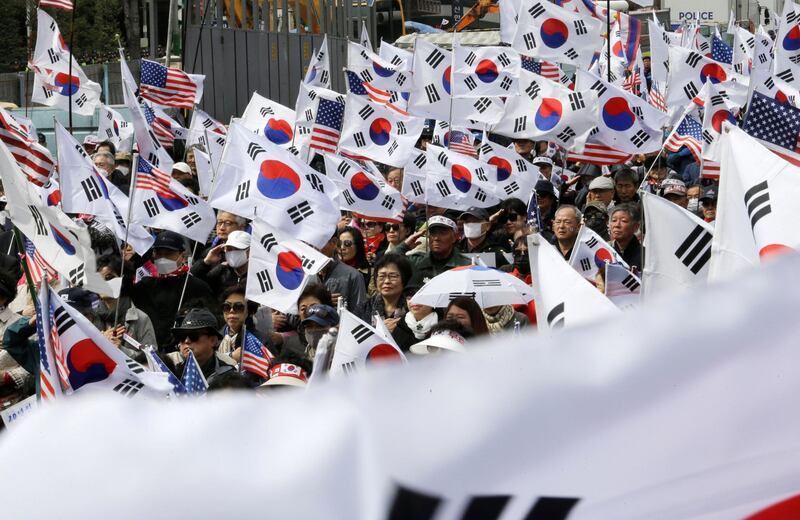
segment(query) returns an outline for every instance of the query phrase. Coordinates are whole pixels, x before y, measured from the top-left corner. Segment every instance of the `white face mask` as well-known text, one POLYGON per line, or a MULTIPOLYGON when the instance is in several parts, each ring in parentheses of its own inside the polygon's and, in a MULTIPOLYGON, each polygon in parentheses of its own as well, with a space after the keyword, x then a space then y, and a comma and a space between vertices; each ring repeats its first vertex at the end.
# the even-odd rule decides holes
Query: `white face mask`
POLYGON ((694 213, 698 212, 700 208, 699 205, 699 199, 695 198, 689 198, 687 206, 687 210, 694 213))
POLYGON ((243 250, 232 250, 226 252, 225 255, 226 261, 228 265, 233 268, 237 268, 242 266, 246 264, 248 260, 247 251, 243 250))
POLYGON ((116 167, 121 173, 127 176, 130 172, 130 168, 129 167, 120 165, 116 167))
POLYGON ((165 275, 173 272, 177 270, 178 266, 177 261, 164 258, 158 258, 153 261, 158 273, 161 275, 165 275))
POLYGON ((471 239, 479 238, 482 234, 482 223, 466 223, 463 225, 464 233, 464 237, 471 239))

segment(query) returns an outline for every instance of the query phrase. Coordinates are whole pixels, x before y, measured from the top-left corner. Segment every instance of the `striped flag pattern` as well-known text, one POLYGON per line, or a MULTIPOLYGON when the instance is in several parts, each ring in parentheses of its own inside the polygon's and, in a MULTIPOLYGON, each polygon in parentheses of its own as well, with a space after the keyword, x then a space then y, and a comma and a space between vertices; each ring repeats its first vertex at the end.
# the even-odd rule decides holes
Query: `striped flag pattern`
POLYGON ((252 333, 245 331, 245 337, 244 346, 242 350, 241 365, 241 369, 255 374, 264 379, 268 379, 270 366, 275 357, 272 354, 252 333))
POLYGON ((567 155, 567 160, 569 161, 593 164, 598 165, 608 165, 623 164, 631 159, 632 155, 612 148, 604 145, 593 143, 586 143, 582 151, 570 151, 567 155))
POLYGON ((60 388, 53 369, 50 364, 54 357, 51 349, 48 353, 48 346, 47 337, 44 331, 44 324, 42 308, 38 301, 34 302, 36 317, 36 326, 40 356, 40 366, 39 370, 40 386, 40 397, 42 401, 47 401, 52 400, 58 397, 60 388))
POLYGON ((156 110, 146 102, 142 104, 142 110, 146 120, 160 144, 166 148, 173 148, 176 136, 184 136, 185 129, 176 122, 164 114, 158 114, 156 110))
POLYGON ((171 175, 153 166, 144 159, 139 158, 138 163, 138 167, 135 187, 142 189, 155 191, 163 193, 172 193, 170 183, 172 179, 171 175))
POLYGON ((46 185, 54 169, 54 161, 49 151, 26 132, 8 112, 0 107, 0 139, 8 148, 20 168, 30 182, 39 187, 46 185))
MULTIPOLYGON (((46 272, 47 280, 54 280, 58 278, 58 274, 44 259, 39 253, 31 241, 25 238, 25 251, 22 256, 22 260, 27 266, 30 273, 34 285, 39 286, 46 272)), ((18 286, 26 284, 26 278, 24 274, 18 282, 18 286)))
POLYGON ((73 4, 72 0, 40 0, 39 6, 40 8, 47 7, 52 7, 69 11, 73 11, 73 4))
POLYGON ((316 117, 312 129, 309 148, 312 149, 332 153, 336 152, 341 132, 345 105, 336 101, 332 101, 324 98, 320 98, 316 117))
POLYGON ((173 67, 168 68, 150 60, 142 60, 139 93, 141 97, 158 105, 189 109, 193 108, 198 92, 198 85, 188 74, 181 70, 173 67))
POLYGON ((682 121, 664 144, 664 148, 672 152, 676 152, 684 146, 691 152, 697 162, 701 162, 703 144, 702 129, 702 124, 694 118, 687 115, 682 121))
POLYGON ((472 135, 467 132, 459 130, 451 130, 449 133, 449 149, 474 158, 478 157, 477 151, 473 143, 472 135))

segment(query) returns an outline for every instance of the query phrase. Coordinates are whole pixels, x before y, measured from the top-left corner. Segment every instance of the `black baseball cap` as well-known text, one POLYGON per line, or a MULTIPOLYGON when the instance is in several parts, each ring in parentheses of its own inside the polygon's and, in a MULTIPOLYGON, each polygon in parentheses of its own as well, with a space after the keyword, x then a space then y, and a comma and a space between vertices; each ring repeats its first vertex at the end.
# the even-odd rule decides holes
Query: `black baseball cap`
POLYGON ((219 326, 216 318, 212 312, 203 308, 192 308, 187 313, 180 325, 172 328, 173 335, 177 338, 183 333, 190 331, 207 329, 221 339, 223 337, 218 328, 219 326))
POLYGON ((183 252, 185 249, 185 243, 182 235, 171 231, 162 231, 156 238, 152 248, 155 249, 165 249, 183 252))
POLYGON ((489 214, 487 210, 483 208, 475 207, 470 207, 459 216, 459 219, 462 219, 466 216, 471 216, 476 218, 482 221, 489 221, 489 214))
POLYGON ((68 304, 80 312, 91 310, 93 307, 93 303, 94 299, 91 292, 79 287, 73 287, 71 288, 63 289, 58 293, 67 305, 68 304))

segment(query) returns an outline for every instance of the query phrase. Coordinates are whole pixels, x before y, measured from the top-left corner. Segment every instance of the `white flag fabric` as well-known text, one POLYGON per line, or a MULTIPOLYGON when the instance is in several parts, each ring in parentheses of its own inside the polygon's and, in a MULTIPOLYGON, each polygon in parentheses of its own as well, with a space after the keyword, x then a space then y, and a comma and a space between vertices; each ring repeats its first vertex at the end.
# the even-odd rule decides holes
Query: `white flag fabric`
POLYGON ((283 148, 288 148, 292 145, 294 137, 295 113, 292 109, 264 97, 254 92, 246 108, 239 123, 256 134, 263 136, 272 143, 283 148))
POLYGON ((704 85, 702 98, 704 107, 703 124, 703 159, 718 162, 722 160, 721 154, 720 135, 725 121, 737 126, 736 116, 741 107, 730 100, 720 93, 715 84, 708 82, 704 85))
POLYGON ((58 294, 48 287, 49 293, 48 298, 53 309, 53 335, 57 338, 65 363, 69 385, 68 393, 81 392, 115 392, 124 398, 164 398, 171 390, 171 386, 167 380, 167 376, 148 371, 141 365, 128 357, 114 345, 82 314, 64 302, 58 294))
POLYGON ((23 173, 29 182, 35 186, 40 187, 46 186, 52 178, 54 167, 54 160, 49 150, 39 143, 36 134, 29 128, 20 123, 19 119, 0 106, 0 140, 5 143, 23 173))
POLYGON ((411 72, 401 72, 400 67, 394 66, 364 46, 351 41, 348 45, 348 55, 347 68, 355 72, 362 80, 379 89, 391 91, 407 91, 411 81, 411 72))
POLYGON ((124 104, 129 105, 131 98, 135 104, 139 102, 135 99, 138 97, 138 85, 126 62, 123 49, 119 48, 120 62, 120 71, 122 82, 122 88, 124 104), (131 95, 133 92, 134 96, 131 95))
POLYGON ((713 227, 679 205, 652 194, 642 193, 646 231, 643 243, 645 250, 642 297, 645 302, 683 291, 693 286, 704 284, 707 280, 713 233, 713 227))
POLYGON ((195 108, 192 115, 192 119, 188 131, 188 136, 185 145, 187 149, 193 145, 198 144, 207 149, 206 134, 208 134, 209 140, 219 136, 226 136, 227 130, 223 124, 213 118, 208 114, 198 108, 195 108))
POLYGON ((377 365, 389 362, 406 362, 406 358, 392 337, 382 333, 347 310, 342 309, 340 319, 339 330, 329 373, 331 377, 352 374, 377 365))
POLYGON ((789 96, 799 97, 800 93, 800 6, 793 1, 785 1, 776 41, 774 45, 773 78, 779 89, 789 96))
POLYGON ((745 210, 748 218, 759 256, 763 259, 800 248, 800 231, 793 224, 797 211, 800 194, 800 168, 785 161, 770 151, 740 129, 731 126, 728 134, 729 146, 725 151, 730 157, 723 156, 726 167, 723 174, 737 175, 741 186, 743 206, 738 206, 738 211, 745 210))
POLYGON ((500 11, 500 41, 505 44, 511 45, 513 41, 517 28, 519 2, 515 0, 498 0, 497 4, 500 11))
POLYGON ((578 67, 587 68, 595 51, 599 48, 602 42, 601 35, 604 25, 600 20, 582 15, 565 9, 545 0, 525 1, 518 13, 518 23, 512 46, 522 54, 546 60, 572 64, 578 67))
POLYGON ((168 173, 153 166, 142 157, 138 157, 136 166, 136 184, 131 196, 133 207, 131 219, 133 223, 175 232, 201 243, 205 242, 216 224, 215 214, 209 203, 195 196, 191 192, 168 173))
POLYGON ((379 49, 379 56, 398 70, 402 72, 408 72, 413 70, 413 61, 414 55, 412 51, 409 51, 393 45, 385 41, 382 41, 379 49))
POLYGON ((734 70, 739 73, 749 76, 752 68, 756 41, 755 35, 743 27, 735 26, 733 29, 733 60, 734 70))
POLYGON ((618 308, 595 287, 589 283, 565 261, 560 253, 539 234, 528 235, 528 251, 531 267, 532 283, 536 305, 537 326, 540 331, 552 331, 566 327, 571 327, 610 317, 619 312, 618 308))
POLYGON ((404 169, 403 182, 401 190, 402 195, 408 201, 413 203, 426 204, 426 198, 427 176, 423 171, 427 163, 427 157, 426 152, 418 148, 414 148, 411 153, 409 161, 404 169))
POLYGON ((552 141, 565 148, 572 148, 584 144, 598 122, 598 98, 596 92, 592 90, 573 91, 566 87, 534 73, 523 70, 520 75, 520 94, 507 100, 505 117, 492 127, 492 131, 508 137, 537 140, 546 139, 552 141))
POLYGON ((309 276, 318 273, 330 259, 313 248, 289 234, 285 234, 261 220, 257 219, 252 222, 252 234, 246 288, 246 295, 248 299, 284 313, 297 313, 297 300, 309 280, 309 276))
POLYGON ((135 139, 138 149, 139 155, 158 168, 171 172, 174 161, 161 143, 148 123, 134 93, 130 91, 127 81, 122 83, 123 91, 127 91, 126 98, 126 104, 129 110, 135 133, 135 139))
POLYGON ((132 124, 127 121, 115 110, 107 105, 101 104, 100 108, 98 134, 99 138, 112 142, 118 151, 131 151, 133 146, 134 130, 132 124))
POLYGON ((129 198, 108 180, 95 166, 83 147, 60 123, 56 122, 55 127, 56 140, 58 144, 58 156, 60 169, 59 182, 62 195, 61 208, 66 213, 84 213, 93 215, 104 225, 112 231, 120 243, 126 239, 139 255, 144 255, 152 246, 154 239, 148 231, 134 222, 126 225, 129 203, 129 198))
POLYGON ((429 144, 426 149, 426 182, 425 195, 427 202, 433 206, 459 210, 465 210, 470 207, 490 207, 499 203, 493 180, 497 178, 497 168, 488 164, 451 150, 429 144))
POLYGON ((451 51, 444 49, 424 40, 418 39, 415 44, 414 57, 414 74, 412 78, 408 108, 410 114, 430 119, 449 121, 456 127, 474 126, 472 121, 490 124, 496 124, 504 116, 504 104, 500 99, 487 97, 477 98, 452 98, 451 92, 453 55, 451 51))
MULTIPOLYGON (((800 390, 797 342, 800 326, 790 310, 800 307, 800 294, 785 289, 800 284, 800 261, 787 258, 750 276, 689 294, 676 301, 638 309, 584 328, 569 329, 551 338, 528 334, 470 343, 467 355, 427 359, 412 368, 395 365, 329 381, 300 394, 263 397, 244 393, 209 395, 207 400, 175 403, 127 402, 121 414, 119 398, 65 399, 40 411, 5 434, 0 447, 0 487, 14 494, 3 512, 10 518, 105 518, 111 509, 119 520, 157 518, 175 505, 175 496, 219 494, 214 504, 231 517, 248 517, 268 503, 272 517, 327 518, 332 514, 349 519, 404 518, 424 504, 424 511, 413 518, 461 518, 466 510, 485 511, 491 497, 491 518, 629 519, 634 518, 795 518, 800 419, 789 410, 800 390), (219 493, 219 481, 196 478, 219 469, 219 460, 199 456, 212 439, 238 438, 246 457, 231 457, 229 464, 240 485, 237 493, 219 493), (282 453, 306 453, 309 461, 289 471, 264 471, 265 460, 274 460, 277 445, 282 453), (147 423, 148 463, 142 464, 141 450, 129 450, 129 434, 147 423), (41 465, 64 456, 65 446, 75 453, 92 453, 78 467, 56 463, 44 472, 41 465), (129 498, 132 485, 148 498, 133 508, 115 508, 129 498), (474 380, 493 376, 491 392, 474 380), (270 432, 269 444, 259 435, 241 435, 244 431, 270 432), (57 442, 43 442, 43 432, 57 432, 57 442), (665 326, 665 320, 680 315, 680 326, 665 326), (40 499, 42 488, 52 490, 49 501, 40 499), (183 449, 174 449, 177 434, 183 449)), ((190 500, 181 505, 183 516, 208 517, 208 503, 190 500)))
POLYGON ((623 265, 618 263, 605 263, 605 293, 606 297, 622 310, 629 310, 639 306, 640 302, 641 284, 641 279, 623 265))
POLYGON ((720 136, 720 152, 722 159, 721 167, 724 174, 720 176, 712 245, 712 253, 708 276, 709 282, 738 278, 743 272, 758 266, 760 260, 750 221, 744 199, 744 191, 738 170, 742 167, 736 162, 739 153, 754 153, 761 159, 772 160, 773 153, 764 149, 764 157, 760 157, 761 150, 755 150, 749 137, 737 128, 732 128, 720 136), (745 151, 741 152, 734 150, 733 146, 745 146, 745 151))
POLYGON ((603 45, 599 59, 596 63, 599 71, 598 75, 603 78, 610 79, 611 83, 622 87, 626 78, 625 74, 628 69, 628 59, 625 54, 625 49, 621 37, 620 25, 618 21, 615 21, 611 28, 610 40, 611 54, 609 55, 608 51, 609 45, 603 45))
POLYGON ((312 56, 310 60, 303 84, 310 87, 319 87, 330 88, 330 57, 328 49, 327 35, 324 35, 323 40, 320 46, 312 56))
POLYGON ((597 120, 597 133, 593 139, 616 150, 634 154, 648 153, 658 151, 662 143, 662 128, 668 122, 668 116, 651 105, 645 100, 629 93, 589 72, 577 70, 576 92, 591 90, 598 94, 599 116, 597 120))
POLYGON ((662 85, 667 85, 669 70, 669 48, 675 46, 680 46, 681 38, 681 34, 665 31, 660 26, 657 22, 648 19, 649 37, 651 56, 651 68, 652 80, 662 85))
POLYGON ((266 137, 256 134, 234 121, 230 126, 225 150, 219 166, 213 192, 209 198, 210 206, 248 218, 260 216, 282 232, 321 248, 333 236, 340 213, 336 199, 339 191, 331 181, 311 168, 289 152, 269 141, 266 137))
POLYGON ((593 284, 596 283, 596 277, 598 270, 603 268, 607 263, 619 263, 626 267, 628 267, 622 258, 611 245, 593 230, 585 225, 581 225, 569 259, 569 263, 576 271, 593 284))
POLYGON ((393 187, 387 184, 378 170, 368 162, 365 168, 346 158, 331 154, 325 154, 324 157, 327 177, 337 185, 341 193, 339 200, 341 210, 350 211, 373 219, 384 220, 397 220, 402 218, 404 207, 401 194, 393 187))
POLYGON ((499 196, 516 198, 526 203, 537 181, 542 178, 538 168, 530 163, 515 151, 492 142, 485 136, 479 149, 481 161, 495 167, 497 172, 496 183, 496 191, 499 196))
POLYGON ((362 46, 368 49, 372 49, 374 48, 371 43, 369 32, 366 25, 366 21, 362 19, 362 22, 359 42, 362 46))
POLYGON ((453 57, 456 65, 454 72, 453 95, 459 97, 503 97, 516 95, 519 91, 519 79, 521 67, 521 59, 518 52, 508 47, 495 47, 491 46, 469 47, 461 46, 456 43, 453 57))
POLYGON ((0 141, 0 171, 7 200, 6 208, 14 224, 34 245, 37 251, 48 264, 73 285, 82 285, 86 288, 103 295, 118 295, 118 286, 115 291, 96 271, 95 257, 87 229, 69 219, 66 214, 56 206, 49 206, 44 203, 38 190, 26 180, 5 144, 0 141))
POLYGON ((360 96, 347 94, 344 116, 338 150, 359 159, 365 158, 396 167, 402 167, 406 164, 410 151, 415 145, 424 127, 424 119, 411 116, 403 116, 385 106, 377 105, 360 96))

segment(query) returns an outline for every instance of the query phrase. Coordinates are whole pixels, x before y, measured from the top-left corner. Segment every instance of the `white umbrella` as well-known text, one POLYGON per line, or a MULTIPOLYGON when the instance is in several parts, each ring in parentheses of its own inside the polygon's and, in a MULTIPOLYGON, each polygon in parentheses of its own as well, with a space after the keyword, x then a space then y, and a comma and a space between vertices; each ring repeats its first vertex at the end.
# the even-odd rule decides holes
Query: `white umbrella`
POLYGON ((438 275, 425 284, 412 298, 411 303, 420 304, 435 307, 446 307, 452 299, 461 296, 468 296, 474 298, 481 308, 512 304, 525 304, 533 300, 533 289, 523 281, 510 274, 491 268, 479 265, 470 265, 455 268, 438 275))

